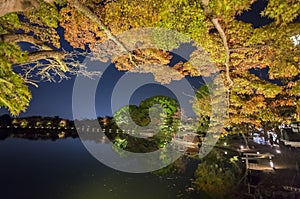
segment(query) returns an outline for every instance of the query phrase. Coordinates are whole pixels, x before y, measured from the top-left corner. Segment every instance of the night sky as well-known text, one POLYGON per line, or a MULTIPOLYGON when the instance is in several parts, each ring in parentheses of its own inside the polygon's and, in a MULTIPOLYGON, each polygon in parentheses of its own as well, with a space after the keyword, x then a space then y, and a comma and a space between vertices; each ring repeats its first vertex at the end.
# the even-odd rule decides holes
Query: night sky
MULTIPOLYGON (((65 80, 60 83, 39 82, 39 88, 29 86, 33 96, 31 103, 26 112, 19 115, 22 117, 35 115, 50 116, 58 116, 64 118, 72 119, 72 93, 75 76, 74 76, 69 80, 65 80)), ((96 102, 96 111, 98 116, 112 116, 111 107, 111 103, 110 105, 112 91, 114 86, 120 77, 126 73, 123 71, 119 71, 112 65, 110 65, 103 75, 99 83, 95 98, 96 102)), ((174 97, 174 95, 167 89, 160 85, 151 85, 143 86, 137 90, 131 98, 130 103, 138 105, 140 101, 152 96, 159 95, 174 97)), ((254 27, 258 27, 271 22, 272 20, 265 18, 261 18, 259 14, 262 9, 267 5, 266 1, 259 1, 254 3, 251 10, 242 14, 241 16, 237 16, 238 19, 253 24, 254 27)), ((202 82, 201 78, 195 78, 187 77, 186 79, 190 82, 193 87, 198 88, 201 86, 202 82)), ((67 50, 73 50, 63 38, 61 39, 62 47, 67 50)), ((189 54, 190 49, 184 47, 180 49, 181 53, 189 54)), ((2 108, 0 111, 0 115, 8 113, 8 111, 2 108)), ((142 74, 148 77, 153 77, 152 74, 142 74)), ((63 34, 63 30, 59 30, 60 34, 63 34)), ((91 116, 87 115, 88 119, 91 116)))

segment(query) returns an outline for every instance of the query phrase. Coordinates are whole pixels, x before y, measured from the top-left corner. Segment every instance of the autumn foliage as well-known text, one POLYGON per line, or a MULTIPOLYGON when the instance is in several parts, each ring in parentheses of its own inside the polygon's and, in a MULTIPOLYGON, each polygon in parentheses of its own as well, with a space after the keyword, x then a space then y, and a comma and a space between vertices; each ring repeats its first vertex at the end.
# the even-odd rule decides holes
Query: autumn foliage
MULTIPOLYGON (((32 10, 21 10, 17 13, 11 13, 0 17, 0 35, 12 34, 21 29, 25 35, 32 35, 35 40, 30 42, 38 45, 40 50, 62 51, 60 44, 62 37, 75 49, 86 51, 90 50, 98 52, 93 58, 99 61, 114 63, 117 69, 138 73, 152 73, 156 81, 165 84, 181 79, 187 76, 199 76, 208 77, 218 73, 223 77, 227 92, 227 129, 238 128, 242 126, 251 126, 256 127, 268 125, 273 126, 279 123, 288 122, 292 119, 300 120, 300 88, 299 78, 300 46, 297 40, 299 34, 300 24, 296 19, 299 13, 300 6, 297 1, 282 1, 270 0, 260 14, 273 20, 267 24, 263 24, 257 27, 244 20, 240 20, 240 15, 250 12, 255 0, 215 0, 189 1, 185 0, 159 1, 152 0, 140 1, 123 0, 117 1, 73 0, 57 0, 48 2, 39 1, 39 6, 32 10), (157 48, 142 48, 143 44, 136 44, 116 42, 119 35, 134 28, 156 27, 168 29, 182 33, 195 42, 190 45, 201 45, 202 51, 190 53, 190 60, 178 62, 173 66, 169 66, 172 58, 171 51, 179 48, 181 43, 189 43, 189 40, 160 35, 153 35, 151 42, 157 43, 157 48), (74 5, 76 4, 89 11, 90 15, 74 5), (135 50, 128 50, 128 45, 136 45, 135 50), (63 35, 59 35, 59 28, 63 28, 63 35), (217 70, 213 70, 209 63, 213 63, 217 70), (195 65, 194 59, 201 64, 195 65), (202 57, 194 56, 201 53, 202 57), (97 19, 100 24, 91 19, 97 19)), ((10 48, 19 40, 1 41, 2 51, 2 61, 8 68, 20 61, 7 54, 10 48)), ((208 97, 196 98, 193 103, 203 105, 210 102, 208 97)), ((17 108, 13 114, 17 114, 25 108, 31 96, 26 94, 28 98, 24 102, 22 107, 17 108)), ((209 110, 204 109, 196 112, 207 119, 209 115, 209 110)), ((0 102, 0 106, 9 107, 8 103, 0 102)), ((21 49, 16 48, 18 55, 23 56, 21 49)), ((10 69, 3 74, 13 73, 10 69)), ((26 86, 26 78, 22 84, 26 86)), ((0 78, 7 80, 5 75, 0 78)))

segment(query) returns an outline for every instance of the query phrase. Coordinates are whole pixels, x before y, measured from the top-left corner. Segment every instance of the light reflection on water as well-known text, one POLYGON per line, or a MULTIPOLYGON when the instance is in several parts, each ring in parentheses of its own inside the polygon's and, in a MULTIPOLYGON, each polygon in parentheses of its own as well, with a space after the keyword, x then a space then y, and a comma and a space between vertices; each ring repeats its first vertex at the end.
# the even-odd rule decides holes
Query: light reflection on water
POLYGON ((185 191, 188 179, 177 177, 177 179, 169 179, 161 178, 152 174, 135 174, 123 173, 109 168, 101 164, 88 153, 81 143, 79 139, 67 139, 54 141, 48 140, 31 141, 31 140, 9 138, 4 141, 0 141, 0 198, 23 199, 36 199, 40 198, 63 199, 120 199, 118 198, 127 199, 151 199, 155 198, 160 199, 167 199, 182 198, 186 199, 193 198, 204 198, 203 196, 192 194, 187 194, 185 191))

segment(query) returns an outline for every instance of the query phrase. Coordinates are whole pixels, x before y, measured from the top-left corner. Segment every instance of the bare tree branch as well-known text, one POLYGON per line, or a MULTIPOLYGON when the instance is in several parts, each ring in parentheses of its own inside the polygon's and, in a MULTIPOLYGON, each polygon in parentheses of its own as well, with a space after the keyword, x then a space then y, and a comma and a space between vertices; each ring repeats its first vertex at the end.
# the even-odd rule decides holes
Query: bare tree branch
MULTIPOLYGON (((33 36, 26 34, 16 34, 6 34, 0 35, 0 42, 10 43, 27 42, 37 46, 38 50, 34 52, 29 53, 27 63, 14 63, 13 67, 20 67, 23 72, 22 75, 25 82, 34 86, 38 88, 38 82, 42 80, 50 81, 55 82, 59 82, 65 79, 70 79, 69 74, 82 75, 89 78, 92 78, 101 74, 101 71, 90 71, 83 64, 78 61, 80 56, 86 56, 86 53, 78 52, 77 51, 71 52, 62 52, 55 49, 43 41, 35 38, 33 36), (42 63, 41 60, 45 60, 42 63)), ((26 1, 30 2, 27 0, 0 0, 0 12, 0 16, 10 12, 23 11, 27 11, 27 7, 22 7, 24 2, 26 1), (9 9, 3 11, 1 8, 5 7, 9 9), (15 5, 17 7, 12 8, 11 5, 15 5)), ((36 3, 34 9, 38 9, 40 2, 34 0, 30 3, 36 3)), ((53 3, 54 0, 43 0, 48 3, 53 3)))
MULTIPOLYGON (((68 75, 81 75, 88 78, 92 79, 97 76, 101 75, 101 71, 92 71, 88 70, 88 67, 83 64, 78 60, 78 54, 75 52, 71 53, 52 51, 37 51, 29 54, 29 58, 30 62, 22 65, 17 65, 14 67, 20 67, 22 71, 23 78, 25 82, 37 86, 38 81, 43 80, 53 82, 60 82, 64 79, 68 79, 71 77, 68 75), (42 59, 45 62, 41 62, 42 59), (65 68, 61 67, 64 66, 65 68)), ((80 52, 79 56, 81 56, 80 52)))
POLYGON ((28 84, 30 84, 37 88, 38 88, 38 84, 36 83, 37 82, 32 80, 26 79, 23 78, 25 83, 28 84))
MULTIPOLYGON (((69 67, 66 64, 63 60, 67 55, 67 53, 54 50, 49 46, 45 44, 44 43, 43 41, 36 39, 32 36, 25 34, 3 34, 5 35, 0 35, 0 41, 7 43, 15 43, 23 41, 24 42, 28 42, 39 46, 42 50, 34 52, 28 54, 28 58, 27 63, 21 65, 27 65, 31 64, 31 68, 27 68, 23 71, 26 71, 24 76, 24 80, 28 83, 32 84, 36 86, 36 83, 33 83, 31 79, 30 81, 31 74, 35 69, 40 68, 41 68, 41 64, 37 62, 40 60, 45 60, 49 61, 52 65, 56 67, 60 67, 60 69, 56 70, 54 74, 59 74, 60 77, 65 78, 67 77, 59 73, 63 72, 65 73, 70 71, 69 67), (33 65, 37 65, 39 67, 34 67, 33 65)), ((47 72, 49 70, 49 66, 45 66, 45 68, 43 69, 39 69, 39 70, 37 75, 44 77, 41 79, 44 79, 45 75, 42 75, 43 72, 47 72)), ((46 76, 48 76, 48 72, 46 76)), ((52 78, 47 78, 50 79, 52 78)))
POLYGON ((23 78, 25 82, 34 85, 38 85, 35 83, 41 80, 44 80, 52 82, 59 82, 63 80, 64 79, 69 79, 69 78, 65 72, 61 70, 61 67, 59 63, 54 59, 47 59, 48 64, 42 63, 38 61, 27 64, 20 66, 23 72, 23 78))

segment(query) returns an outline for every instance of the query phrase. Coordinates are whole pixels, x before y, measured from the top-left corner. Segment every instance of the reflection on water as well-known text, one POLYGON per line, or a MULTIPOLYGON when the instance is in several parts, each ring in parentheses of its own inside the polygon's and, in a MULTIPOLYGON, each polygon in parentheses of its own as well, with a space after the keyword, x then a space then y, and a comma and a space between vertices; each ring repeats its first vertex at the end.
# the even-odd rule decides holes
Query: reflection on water
POLYGON ((0 198, 23 199, 51 198, 52 199, 116 199, 137 199, 141 198, 146 199, 160 198, 167 199, 182 198, 186 199, 193 198, 206 198, 202 196, 184 191, 189 184, 189 176, 175 176, 171 178, 161 178, 150 173, 146 174, 132 174, 119 172, 111 169, 103 165, 93 158, 84 148, 79 139, 67 139, 54 141, 48 140, 43 140, 33 141, 29 140, 9 138, 0 142, 0 189, 1 191, 0 198))

